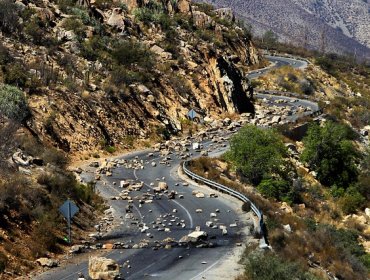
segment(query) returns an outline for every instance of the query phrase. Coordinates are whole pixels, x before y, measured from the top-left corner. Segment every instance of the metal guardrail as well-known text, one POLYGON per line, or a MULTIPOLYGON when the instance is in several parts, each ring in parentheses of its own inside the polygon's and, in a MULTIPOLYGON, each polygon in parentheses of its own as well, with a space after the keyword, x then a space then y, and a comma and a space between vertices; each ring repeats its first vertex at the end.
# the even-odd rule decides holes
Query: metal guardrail
POLYGON ((197 180, 209 186, 210 187, 222 192, 226 193, 244 202, 249 202, 251 206, 251 209, 255 214, 257 216, 260 228, 260 231, 263 235, 265 243, 268 244, 268 242, 264 233, 264 227, 263 214, 250 199, 245 195, 241 193, 223 185, 216 182, 214 182, 196 174, 191 171, 187 168, 188 162, 189 161, 185 161, 184 163, 183 161, 183 170, 187 175, 193 179, 197 180))

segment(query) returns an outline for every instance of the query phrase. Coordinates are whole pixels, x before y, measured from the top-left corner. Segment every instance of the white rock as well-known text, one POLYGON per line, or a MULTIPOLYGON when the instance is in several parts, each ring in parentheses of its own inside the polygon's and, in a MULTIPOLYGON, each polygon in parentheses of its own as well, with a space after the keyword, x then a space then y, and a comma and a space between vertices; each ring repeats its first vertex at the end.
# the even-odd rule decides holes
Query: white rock
POLYGON ((370 208, 366 208, 365 210, 365 214, 369 217, 370 217, 370 208))
POLYGON ((200 192, 199 192, 194 195, 198 198, 204 198, 205 197, 204 193, 200 192))
POLYGON ((289 233, 293 232, 292 231, 291 227, 288 223, 287 225, 283 225, 284 230, 289 233))

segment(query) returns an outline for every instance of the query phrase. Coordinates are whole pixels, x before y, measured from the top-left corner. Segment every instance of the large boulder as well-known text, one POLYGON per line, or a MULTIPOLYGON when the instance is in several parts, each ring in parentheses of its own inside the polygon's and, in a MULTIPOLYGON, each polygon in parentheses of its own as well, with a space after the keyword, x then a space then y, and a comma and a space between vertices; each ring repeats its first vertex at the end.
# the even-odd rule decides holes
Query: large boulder
POLYGON ((167 52, 163 49, 160 47, 156 45, 155 45, 150 48, 150 49, 153 53, 157 54, 161 59, 172 59, 172 54, 168 52, 167 52))
POLYGON ((155 192, 160 192, 164 191, 168 189, 168 186, 166 182, 159 182, 157 187, 155 188, 153 188, 155 192))
POLYGON ((58 266, 58 262, 55 260, 47 258, 40 258, 36 260, 37 263, 43 267, 47 267, 50 268, 58 266))
POLYGON ((124 19, 124 13, 122 9, 120 8, 114 8, 111 15, 107 21, 107 24, 113 27, 123 30, 125 26, 124 19))
POLYGON ((89 275, 93 280, 97 279, 101 280, 105 280, 116 279, 119 275, 119 266, 117 262, 111 259, 106 258, 102 257, 91 257, 89 260, 89 275))
POLYGON ((193 11, 193 13, 192 13, 194 25, 197 27, 202 28, 208 27, 214 25, 214 22, 212 18, 203 12, 199 11, 193 11))
POLYGON ((208 235, 207 232, 198 230, 196 230, 187 235, 183 236, 179 241, 179 243, 197 243, 201 241, 206 239, 208 235))

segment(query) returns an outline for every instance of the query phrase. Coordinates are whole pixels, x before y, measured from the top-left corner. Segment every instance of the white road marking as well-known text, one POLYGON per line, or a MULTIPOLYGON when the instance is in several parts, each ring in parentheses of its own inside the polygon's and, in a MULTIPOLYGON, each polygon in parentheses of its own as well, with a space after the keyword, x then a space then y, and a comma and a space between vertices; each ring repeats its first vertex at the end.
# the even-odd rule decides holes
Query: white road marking
POLYGON ((172 201, 183 209, 187 214, 190 221, 190 228, 193 228, 193 220, 192 216, 188 210, 181 204, 175 200, 172 200, 172 201))
POLYGON ((201 272, 192 278, 188 280, 194 280, 199 277, 203 274, 210 270, 211 269, 219 263, 223 258, 221 258, 218 260, 206 269, 201 272))
MULTIPOLYGON (((190 228, 193 228, 194 225, 192 216, 190 212, 188 211, 186 207, 185 207, 180 203, 175 200, 170 200, 172 201, 180 207, 185 211, 189 219, 190 223, 190 228)), ((153 187, 145 183, 144 184, 144 185, 151 189, 153 189, 153 187)), ((137 178, 135 170, 134 173, 135 176, 138 181, 138 178, 137 178)), ((171 177, 171 174, 170 175, 171 177)))

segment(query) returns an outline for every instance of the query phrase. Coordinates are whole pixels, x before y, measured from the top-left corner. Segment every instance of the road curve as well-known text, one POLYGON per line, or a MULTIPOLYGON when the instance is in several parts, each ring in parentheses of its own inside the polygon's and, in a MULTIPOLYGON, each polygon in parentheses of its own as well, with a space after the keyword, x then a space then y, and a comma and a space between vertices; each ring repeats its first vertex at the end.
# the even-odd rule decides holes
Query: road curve
MULTIPOLYGON (((197 225, 207 231, 215 247, 211 248, 177 247, 169 250, 163 249, 153 250, 153 246, 144 249, 132 249, 96 250, 90 253, 109 257, 116 260, 119 264, 125 266, 121 270, 122 276, 126 279, 161 279, 165 280, 182 279, 201 279, 207 271, 215 268, 235 246, 236 243, 246 239, 240 232, 246 227, 250 227, 253 223, 250 214, 241 212, 241 203, 226 195, 220 194, 218 198, 212 198, 208 195, 214 191, 203 187, 201 191, 206 194, 206 198, 196 198, 192 195, 192 191, 200 188, 193 186, 183 186, 183 180, 177 175, 177 170, 182 160, 175 152, 170 155, 169 165, 159 164, 163 157, 158 152, 154 152, 153 156, 149 156, 149 149, 121 157, 127 161, 137 160, 143 162, 144 169, 128 169, 121 166, 115 168, 111 177, 105 177, 97 186, 101 194, 107 198, 115 217, 116 227, 97 242, 106 243, 124 242, 126 244, 136 244, 145 239, 149 239, 152 246, 155 240, 160 241, 168 237, 178 240, 183 236, 194 230, 197 225), (144 223, 151 228, 142 234, 138 226, 131 224, 131 221, 125 218, 125 209, 128 201, 120 200, 110 200, 110 198, 118 195, 122 190, 119 186, 119 181, 128 179, 143 182, 144 186, 142 190, 130 195, 141 195, 146 192, 152 192, 152 183, 156 184, 158 180, 166 180, 170 190, 175 190, 179 195, 183 195, 184 199, 170 200, 164 197, 147 204, 140 205, 137 200, 134 200, 133 214, 139 223, 144 223), (215 213, 217 208, 218 223, 228 226, 228 235, 222 235, 220 229, 206 228, 205 223, 210 220, 210 213, 215 213), (173 220, 171 227, 166 220, 170 232, 159 231, 150 227, 155 219, 168 220, 173 220), (185 226, 175 226, 178 221, 182 222, 185 226), (196 213, 196 209, 202 209, 203 213, 196 213), (238 224, 236 228, 229 227, 234 223, 238 224), (152 162, 156 162, 156 166, 152 168, 152 162), (154 237, 147 237, 148 232, 154 237), (126 267, 129 260, 130 268, 126 267)), ((60 279, 58 280, 77 279, 80 271, 87 277, 88 253, 69 260, 62 266, 48 271, 34 278, 39 280, 60 279)), ((227 145, 227 140, 216 144, 208 140, 214 135, 209 135, 208 139, 202 141, 198 138, 191 141, 200 141, 206 149, 210 149, 210 156, 222 153, 227 145)), ((305 67, 305 63, 301 61, 278 57, 267 58, 274 63, 274 68, 289 64, 297 68, 305 67)), ((93 180, 94 168, 86 167, 81 177, 85 181, 93 180)), ((297 100, 303 106, 310 106, 314 110, 318 109, 317 104, 304 100, 297 100)), ((250 78, 254 78, 264 74, 269 68, 250 74, 250 78)), ((279 97, 259 94, 258 98, 282 98, 292 101, 291 97, 279 97)), ((227 139, 230 135, 230 131, 216 132, 218 136, 227 139)), ((200 155, 190 149, 191 153, 190 158, 200 155)))

